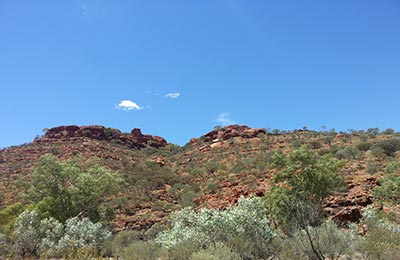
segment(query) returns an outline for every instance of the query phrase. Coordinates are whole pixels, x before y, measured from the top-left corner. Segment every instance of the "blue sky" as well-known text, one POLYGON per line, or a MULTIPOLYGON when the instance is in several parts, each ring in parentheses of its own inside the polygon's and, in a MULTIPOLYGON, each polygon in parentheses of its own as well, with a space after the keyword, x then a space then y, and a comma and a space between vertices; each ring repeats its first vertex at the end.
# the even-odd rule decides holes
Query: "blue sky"
POLYGON ((192 137, 198 137, 218 125, 237 123, 256 127, 275 128, 291 130, 305 126, 318 130, 322 126, 339 130, 364 129, 372 127, 400 129, 400 0, 338 0, 332 1, 310 0, 252 0, 153 1, 111 0, 0 0, 0 111, 1 125, 0 148, 29 142, 45 128, 61 125, 103 125, 117 128, 127 132, 137 126, 145 133, 163 136, 170 142, 183 145, 192 137))

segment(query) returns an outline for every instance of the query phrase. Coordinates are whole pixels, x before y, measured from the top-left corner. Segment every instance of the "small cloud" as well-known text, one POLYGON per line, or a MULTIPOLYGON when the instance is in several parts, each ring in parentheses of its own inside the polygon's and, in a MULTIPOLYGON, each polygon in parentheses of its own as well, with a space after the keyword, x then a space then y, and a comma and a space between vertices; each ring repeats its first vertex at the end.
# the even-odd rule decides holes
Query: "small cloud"
POLYGON ((136 103, 130 100, 123 100, 117 105, 116 106, 117 109, 121 109, 125 111, 134 110, 142 110, 143 108, 136 103))
POLYGON ((216 122, 222 125, 231 125, 236 124, 235 121, 232 120, 229 113, 223 113, 219 115, 218 116, 216 120, 216 122))
POLYGON ((169 93, 164 96, 167 98, 177 99, 177 98, 182 94, 177 92, 175 93, 169 93))

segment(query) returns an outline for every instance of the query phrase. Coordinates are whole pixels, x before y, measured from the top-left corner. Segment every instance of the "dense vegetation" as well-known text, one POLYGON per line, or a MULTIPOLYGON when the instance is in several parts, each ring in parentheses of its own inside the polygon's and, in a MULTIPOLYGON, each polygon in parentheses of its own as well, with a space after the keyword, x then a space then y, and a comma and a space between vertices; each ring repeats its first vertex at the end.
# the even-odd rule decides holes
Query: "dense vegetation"
POLYGON ((135 161, 126 156, 114 164, 104 164, 104 160, 90 159, 75 154, 68 160, 60 160, 57 156, 59 151, 43 156, 36 164, 30 176, 29 182, 25 181, 17 200, 4 206, 0 211, 0 257, 27 258, 53 258, 84 259, 111 256, 126 259, 190 259, 194 260, 211 259, 319 259, 397 259, 400 252, 400 221, 398 209, 400 194, 400 162, 399 158, 400 140, 397 134, 389 130, 381 132, 375 128, 364 131, 338 134, 334 131, 287 133, 276 130, 272 136, 262 135, 253 140, 230 139, 223 142, 228 148, 213 149, 201 140, 197 143, 179 147, 172 145, 160 149, 148 148, 133 152, 135 161), (373 203, 364 209, 358 223, 336 223, 329 218, 324 208, 327 198, 347 191, 353 176, 348 173, 354 165, 357 170, 370 176, 379 176, 379 185, 372 190, 373 203), (115 225, 115 214, 128 213, 149 208, 158 214, 157 223, 116 232, 115 225), (237 202, 218 209, 202 197, 223 198, 223 192, 232 186, 240 187, 243 194, 237 202), (268 179, 268 188, 256 197, 259 179, 268 179), (290 144, 291 149, 275 149, 284 142, 290 144), (253 153, 255 145, 260 148, 253 153), (205 154, 202 149, 209 149, 205 154))

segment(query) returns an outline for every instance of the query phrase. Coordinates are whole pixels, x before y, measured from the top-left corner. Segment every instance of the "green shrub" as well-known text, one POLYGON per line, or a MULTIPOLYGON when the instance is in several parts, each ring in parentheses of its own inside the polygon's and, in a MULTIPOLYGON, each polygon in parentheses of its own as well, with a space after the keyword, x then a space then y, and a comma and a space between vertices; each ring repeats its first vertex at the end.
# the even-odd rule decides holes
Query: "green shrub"
POLYGON ((322 145, 320 141, 318 140, 313 140, 311 141, 310 141, 308 145, 310 149, 317 149, 321 147, 322 145))
POLYGON ((191 256, 190 260, 241 260, 242 258, 231 249, 229 247, 222 243, 215 243, 217 244, 212 244, 205 249, 199 251, 195 253, 191 256))
POLYGON ((76 250, 80 248, 89 247, 99 252, 102 248, 104 242, 111 238, 111 233, 102 227, 101 223, 92 223, 88 218, 84 218, 80 220, 76 217, 66 220, 66 222, 63 236, 58 242, 58 247, 61 252, 66 252, 69 250, 76 250))
POLYGON ((42 237, 40 233, 40 219, 38 215, 35 211, 25 211, 19 215, 16 220, 15 225, 14 238, 13 236, 15 254, 21 257, 37 257, 39 254, 39 248, 42 237))
POLYGON ((172 214, 170 219, 171 229, 161 232, 156 239, 159 244, 166 248, 171 249, 183 243, 191 243, 203 248, 213 243, 222 242, 233 249, 242 256, 263 257, 269 254, 270 246, 272 238, 277 234, 270 228, 268 219, 265 218, 266 213, 263 201, 259 198, 254 197, 252 198, 241 198, 236 207, 231 207, 223 211, 206 209, 204 208, 197 212, 189 208, 185 208, 172 214), (233 241, 248 242, 244 251, 240 251, 233 241))
POLYGON ((127 231, 122 231, 117 233, 114 237, 112 243, 112 250, 113 256, 118 257, 122 257, 123 254, 125 254, 125 250, 130 244, 136 242, 134 241, 142 240, 144 235, 141 231, 133 230, 125 230, 127 231))
POLYGON ((350 146, 336 152, 335 157, 339 159, 356 159, 359 157, 360 153, 360 151, 355 147, 350 147, 350 146))
POLYGON ((357 252, 368 259, 397 260, 400 253, 400 225, 391 222, 381 217, 377 210, 370 207, 364 210, 362 222, 367 228, 366 234, 355 243, 356 249, 357 252))
POLYGON ((191 256, 195 253, 199 251, 203 246, 204 248, 204 244, 202 244, 198 243, 196 239, 189 239, 187 240, 178 242, 172 247, 168 249, 168 259, 171 260, 185 260, 190 259, 191 256))
POLYGON ((386 166, 385 171, 386 173, 391 174, 396 173, 400 173, 400 161, 396 161, 391 163, 390 163, 386 166))
MULTIPOLYGON (((14 234, 13 238, 15 254, 21 257, 37 257, 41 255, 48 257, 72 256, 78 254, 83 253, 82 249, 91 249, 90 255, 98 255, 103 246, 103 243, 110 238, 111 233, 103 228, 100 223, 93 223, 87 218, 80 220, 76 217, 67 220, 65 226, 53 218, 48 218, 40 220, 39 214, 34 211, 26 211, 19 215, 16 221, 14 234)), ((89 251, 84 250, 86 254, 89 251)))
POLYGON ((372 146, 370 150, 371 155, 378 158, 384 158, 385 156, 385 152, 383 148, 376 146, 372 146))
POLYGON ((11 249, 11 243, 5 234, 0 233, 0 259, 2 259, 2 257, 6 257, 9 256, 11 249))
POLYGON ((382 141, 381 141, 375 144, 372 148, 378 148, 382 149, 383 153, 388 156, 394 156, 396 152, 400 150, 400 138, 393 138, 382 141))
POLYGON ((163 259, 167 259, 166 256, 167 252, 155 243, 151 241, 141 241, 137 240, 132 242, 117 255, 123 258, 121 259, 128 260, 148 260, 163 259))
POLYGON ((374 199, 380 202, 384 203, 386 202, 390 204, 394 204, 395 205, 399 203, 400 199, 400 175, 389 175, 379 180, 379 186, 375 187, 373 191, 374 197, 374 199))
POLYGON ((330 219, 319 227, 308 227, 295 233, 293 237, 286 239, 282 247, 281 255, 282 259, 311 259, 322 260, 326 259, 335 260, 340 259, 344 256, 350 257, 353 254, 351 246, 355 236, 353 233, 343 229, 338 228, 330 219))
POLYGON ((16 203, 7 207, 0 211, 0 232, 5 234, 6 235, 11 235, 14 224, 17 218, 24 210, 24 206, 20 203, 16 203))
POLYGON ((369 173, 370 174, 374 174, 378 172, 379 170, 379 165, 375 163, 371 162, 368 162, 367 166, 365 170, 365 172, 369 173))
POLYGON ((294 139, 296 140, 292 140, 291 143, 291 144, 293 148, 300 148, 304 143, 304 141, 299 139, 294 139))
POLYGON ((371 146, 371 144, 367 142, 358 142, 360 143, 356 144, 356 148, 361 151, 365 151, 364 152, 369 150, 371 146))

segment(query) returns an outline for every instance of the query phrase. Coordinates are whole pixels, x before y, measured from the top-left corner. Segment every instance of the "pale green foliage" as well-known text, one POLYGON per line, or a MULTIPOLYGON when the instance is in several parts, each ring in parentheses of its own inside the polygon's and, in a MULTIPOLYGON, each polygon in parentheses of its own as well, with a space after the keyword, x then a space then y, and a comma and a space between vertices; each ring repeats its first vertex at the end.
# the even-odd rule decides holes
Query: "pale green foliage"
POLYGON ((2 256, 5 256, 9 254, 10 248, 8 239, 6 235, 1 233, 0 234, 0 260, 2 256))
POLYGON ((281 256, 285 259, 318 259, 322 260, 327 259, 332 260, 336 260, 345 255, 349 256, 353 254, 351 246, 355 237, 353 233, 347 230, 341 229, 336 226, 333 221, 329 220, 318 227, 311 227, 309 226, 302 230, 300 230, 284 242, 283 249, 281 256))
POLYGON ((358 148, 349 146, 336 152, 335 156, 339 159, 355 159, 359 158, 360 152, 360 151, 358 148))
POLYGON ((362 256, 366 259, 389 260, 397 260, 400 254, 400 225, 396 223, 393 223, 379 216, 378 211, 372 207, 368 207, 363 213, 363 218, 362 220, 363 224, 367 226, 367 231, 366 235, 360 238, 354 242, 354 245, 358 254, 362 256))
POLYGON ((64 226, 58 221, 53 218, 46 218, 41 221, 40 230, 41 236, 43 237, 40 243, 40 247, 39 248, 41 253, 45 253, 52 256, 57 255, 61 254, 60 253, 58 245, 58 241, 61 239, 64 234, 64 226))
POLYGON ((30 191, 31 198, 37 203, 37 211, 46 217, 52 217, 57 219, 62 222, 69 218, 79 215, 88 217, 94 221, 98 221, 102 212, 101 205, 104 203, 107 196, 117 191, 118 187, 122 180, 119 176, 102 167, 96 166, 86 169, 78 165, 71 162, 62 162, 53 155, 47 155, 42 157, 33 173, 33 185, 30 191))
POLYGON ((76 217, 67 220, 63 237, 58 241, 58 245, 60 252, 65 252, 72 249, 76 250, 80 248, 87 247, 93 248, 95 250, 100 250, 103 243, 111 237, 111 233, 102 227, 101 223, 93 223, 87 218, 80 220, 76 217))
POLYGON ((262 250, 267 250, 272 238, 277 234, 270 228, 265 209, 262 199, 256 197, 246 198, 241 197, 236 207, 231 207, 223 211, 206 209, 204 208, 197 212, 189 208, 185 208, 172 214, 170 221, 171 225, 171 229, 161 232, 155 240, 164 247, 170 249, 185 241, 190 241, 203 247, 217 242, 222 242, 227 243, 235 249, 240 249, 235 245, 245 245, 245 248, 240 248, 243 251, 238 253, 253 255, 259 253, 268 254, 262 250))
POLYGON ((98 252, 104 242, 111 237, 111 233, 103 228, 100 223, 93 223, 87 218, 80 220, 76 217, 67 220, 65 226, 53 218, 48 218, 40 220, 38 213, 34 211, 25 211, 18 217, 15 225, 14 242, 15 253, 23 257, 30 256, 37 256, 40 254, 48 256, 62 256, 78 250, 82 248, 90 248, 98 252))
POLYGON ((33 256, 37 255, 41 239, 40 228, 40 219, 38 215, 35 211, 25 211, 19 215, 15 223, 14 240, 14 248, 17 255, 24 257, 33 256))

